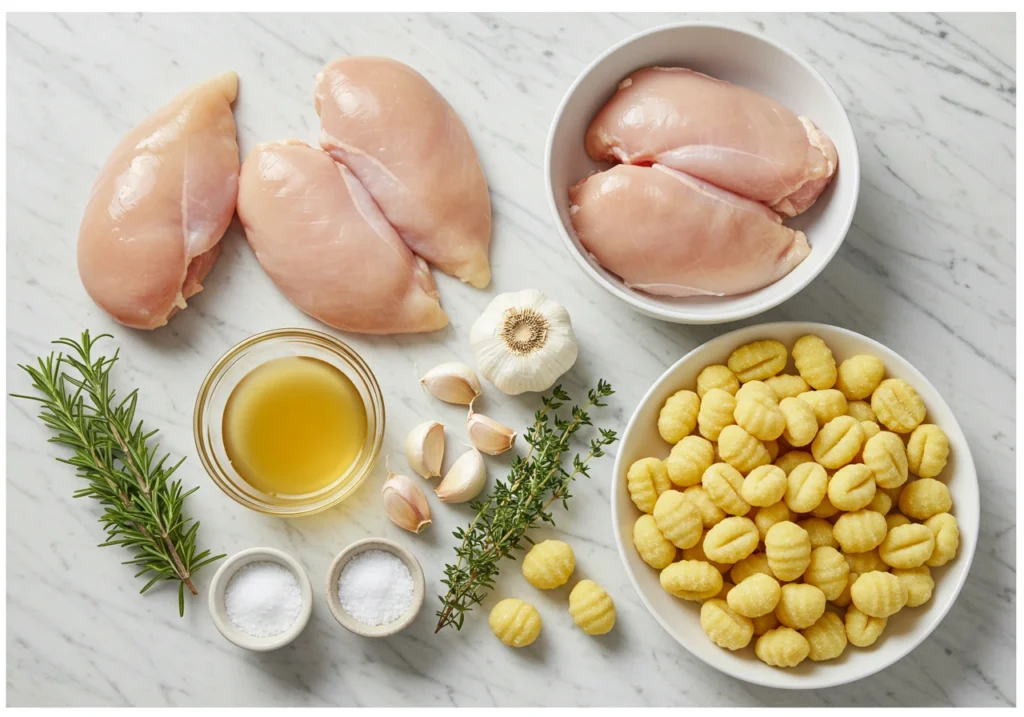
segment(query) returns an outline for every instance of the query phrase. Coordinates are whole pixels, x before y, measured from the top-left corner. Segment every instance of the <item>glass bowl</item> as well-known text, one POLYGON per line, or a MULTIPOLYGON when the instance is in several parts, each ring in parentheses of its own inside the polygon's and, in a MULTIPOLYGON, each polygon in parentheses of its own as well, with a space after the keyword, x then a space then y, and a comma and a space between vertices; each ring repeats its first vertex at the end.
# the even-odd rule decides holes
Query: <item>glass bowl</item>
POLYGON ((353 493, 369 475, 380 452, 385 430, 385 406, 378 382, 366 362, 349 346, 328 334, 306 329, 291 328, 268 331, 247 338, 232 348, 214 364, 203 382, 196 400, 194 415, 194 438, 201 462, 217 486, 238 503, 262 513, 290 517, 314 514, 336 505, 353 493), (344 373, 357 389, 364 405, 367 419, 366 441, 346 471, 325 487, 310 493, 298 495, 272 495, 256 489, 244 480, 229 460, 223 440, 223 416, 228 399, 241 379, 258 366, 270 360, 290 356, 305 356, 325 361, 344 373))

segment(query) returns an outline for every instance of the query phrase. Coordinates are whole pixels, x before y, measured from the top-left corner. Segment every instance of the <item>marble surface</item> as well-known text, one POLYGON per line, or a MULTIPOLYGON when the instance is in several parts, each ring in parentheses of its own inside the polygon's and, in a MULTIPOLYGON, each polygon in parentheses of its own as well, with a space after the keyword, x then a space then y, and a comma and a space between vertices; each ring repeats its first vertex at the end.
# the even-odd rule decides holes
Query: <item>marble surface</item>
MULTIPOLYGON (((180 476, 202 489, 188 501, 188 511, 202 521, 201 544, 230 553, 256 545, 276 546, 297 556, 308 569, 317 595, 312 621, 297 642, 273 655, 241 652, 215 632, 203 598, 189 600, 184 620, 177 617, 174 593, 160 588, 141 598, 119 551, 93 547, 101 538, 96 505, 71 500, 74 480, 25 402, 7 401, 7 698, 10 705, 1001 705, 1015 704, 1015 93, 1014 24, 1011 16, 446 15, 440 16, 14 15, 8 17, 7 384, 12 391, 27 385, 16 365, 48 349, 48 340, 87 328, 112 331, 125 356, 116 383, 140 388, 143 416, 162 428, 163 447, 188 458, 180 476), (861 150, 863 184, 854 226, 839 253, 818 279, 789 302, 747 323, 792 319, 830 322, 874 337, 907 357, 939 387, 963 425, 977 462, 982 502, 982 534, 968 583, 943 624, 912 654, 884 673, 844 687, 817 692, 787 692, 747 685, 705 667, 666 635, 641 605, 624 572, 609 532, 609 458, 558 519, 558 533, 575 546, 581 573, 605 585, 618 603, 619 625, 607 639, 587 638, 567 620, 562 593, 540 595, 525 586, 515 564, 506 566, 495 592, 532 598, 545 616, 545 635, 535 648, 513 652, 492 638, 482 612, 470 614, 462 633, 432 634, 441 566, 452 556, 450 531, 467 519, 467 509, 435 505, 436 525, 416 538, 387 523, 378 504, 383 466, 346 505, 315 517, 287 522, 246 512, 213 487, 196 458, 191 429, 193 397, 209 366, 230 346, 254 332, 284 326, 318 326, 284 300, 258 265, 236 224, 225 238, 219 264, 189 308, 158 332, 139 333, 115 325, 89 301, 76 275, 74 248, 78 223, 94 176, 120 135, 184 86, 231 67, 242 76, 236 119, 243 153, 260 141, 292 136, 316 140, 311 78, 325 61, 342 53, 393 55, 424 72, 462 115, 478 148, 492 189, 494 284, 481 292, 437 277, 453 325, 435 336, 346 338, 369 362, 383 383, 390 417, 385 450, 399 466, 404 435, 426 417, 460 425, 462 411, 430 400, 417 386, 415 373, 443 360, 472 359, 466 335, 473 320, 496 292, 537 286, 568 305, 581 342, 580 360, 565 382, 575 393, 602 375, 619 389, 601 422, 621 428, 649 384, 682 353, 735 326, 679 327, 638 316, 591 284, 568 257, 554 232, 542 186, 543 149, 550 117, 573 77, 604 48, 644 28, 685 19, 716 19, 771 36, 802 54, 831 81, 851 115, 861 150), (416 625, 399 637, 373 642, 350 635, 333 621, 319 593, 329 562, 342 547, 368 534, 397 539, 414 551, 427 571, 429 601, 416 625)), ((537 399, 501 400, 490 386, 482 406, 497 419, 523 426, 537 399)), ((204 591, 214 572, 206 568, 197 581, 204 591)))

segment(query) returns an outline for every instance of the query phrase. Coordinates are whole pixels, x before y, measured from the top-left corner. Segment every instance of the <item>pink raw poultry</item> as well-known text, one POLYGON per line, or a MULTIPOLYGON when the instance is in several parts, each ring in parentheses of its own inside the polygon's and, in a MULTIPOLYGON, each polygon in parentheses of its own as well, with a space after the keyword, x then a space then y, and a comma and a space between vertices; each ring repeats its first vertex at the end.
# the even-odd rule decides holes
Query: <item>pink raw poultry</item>
POLYGON ((94 186, 85 211, 78 242, 78 265, 82 281, 91 298, 117 321, 133 328, 152 329, 165 325, 170 316, 186 306, 186 299, 203 289, 201 283, 216 261, 220 240, 233 216, 238 187, 239 159, 231 105, 237 95, 238 76, 231 71, 185 91, 126 135, 110 155, 94 186))
POLYGON ((569 189, 571 219, 579 240, 603 267, 621 277, 629 287, 655 294, 677 297, 700 295, 732 295, 759 289, 787 275, 810 251, 804 234, 782 225, 780 217, 763 205, 738 196, 683 173, 658 165, 647 167, 621 165, 591 176, 569 189))
POLYGON ((618 90, 594 119, 586 134, 586 149, 592 158, 634 164, 661 164, 687 173, 746 198, 761 202, 783 215, 794 216, 809 208, 833 178, 839 158, 831 141, 806 118, 798 117, 779 103, 752 90, 682 68, 653 68, 640 69, 621 82, 618 90))

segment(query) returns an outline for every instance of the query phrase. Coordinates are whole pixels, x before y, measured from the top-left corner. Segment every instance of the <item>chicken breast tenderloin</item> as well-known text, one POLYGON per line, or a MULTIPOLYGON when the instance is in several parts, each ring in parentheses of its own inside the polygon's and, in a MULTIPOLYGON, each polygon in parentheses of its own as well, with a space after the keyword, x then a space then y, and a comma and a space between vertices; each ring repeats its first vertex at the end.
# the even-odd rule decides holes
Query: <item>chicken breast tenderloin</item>
POLYGON ((783 225, 779 216, 763 205, 721 189, 699 179, 661 165, 650 167, 620 165, 586 178, 569 190, 571 219, 579 240, 603 267, 622 278, 632 288, 655 294, 676 297, 703 295, 733 295, 759 289, 787 275, 810 251, 805 235, 783 225))
POLYGON ((839 159, 832 141, 806 118, 798 117, 781 104, 750 89, 683 68, 650 67, 633 73, 620 83, 618 90, 590 124, 585 138, 587 153, 594 159, 642 165, 658 163, 689 174, 741 196, 761 202, 785 216, 796 216, 809 208, 834 177, 839 159))
POLYGON ((239 162, 235 123, 231 107, 237 94, 238 78, 232 71, 184 91, 137 126, 116 146, 99 174, 88 201, 79 234, 77 256, 80 277, 91 299, 118 322, 133 328, 152 329, 165 325, 172 314, 186 307, 186 300, 202 289, 201 283, 212 268, 219 253, 219 243, 233 216, 238 188, 239 162))

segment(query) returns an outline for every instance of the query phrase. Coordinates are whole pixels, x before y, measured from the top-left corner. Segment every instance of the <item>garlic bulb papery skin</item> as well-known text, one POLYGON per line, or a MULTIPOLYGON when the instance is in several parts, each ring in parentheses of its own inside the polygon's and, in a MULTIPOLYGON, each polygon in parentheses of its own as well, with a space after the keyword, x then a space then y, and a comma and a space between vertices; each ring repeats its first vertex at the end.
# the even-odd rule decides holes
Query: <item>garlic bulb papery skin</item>
POLYGON ((445 448, 444 425, 435 421, 428 421, 417 426, 408 434, 405 445, 406 457, 413 470, 424 478, 440 477, 445 448))
POLYGON ((474 413, 471 406, 466 423, 467 432, 471 442, 479 451, 491 455, 498 455, 510 449, 515 441, 517 433, 501 423, 482 414, 474 413))
POLYGON ((420 380, 421 384, 435 397, 445 402, 462 405, 470 405, 481 392, 479 380, 471 367, 461 362, 449 362, 438 365, 426 373, 420 380))
POLYGON ((400 527, 414 533, 418 533, 431 524, 431 512, 426 496, 418 484, 407 476, 389 473, 382 489, 382 501, 385 512, 391 521, 400 527))
POLYGON ((529 391, 536 392, 547 390, 562 375, 574 365, 578 354, 577 343, 569 315, 565 308, 535 288, 522 291, 505 293, 495 297, 471 328, 470 339, 481 374, 505 394, 516 395, 529 391))
POLYGON ((482 455, 477 449, 470 449, 456 460, 442 480, 435 489, 435 493, 441 501, 448 503, 460 503, 474 499, 482 490, 486 482, 486 466, 482 455))

